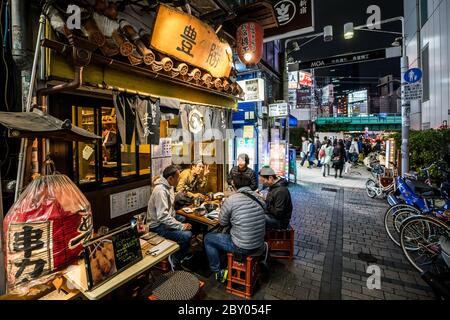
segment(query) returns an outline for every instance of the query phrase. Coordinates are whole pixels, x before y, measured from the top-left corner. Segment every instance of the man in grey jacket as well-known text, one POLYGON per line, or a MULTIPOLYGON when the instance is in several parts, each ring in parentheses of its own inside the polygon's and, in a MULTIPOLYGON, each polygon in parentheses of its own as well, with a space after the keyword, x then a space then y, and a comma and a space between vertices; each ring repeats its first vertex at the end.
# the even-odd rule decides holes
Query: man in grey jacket
POLYGON ((186 255, 189 249, 190 240, 192 236, 191 225, 187 223, 183 223, 177 220, 176 212, 174 207, 175 199, 174 189, 177 185, 179 181, 180 173, 179 169, 175 166, 169 166, 163 171, 163 175, 155 180, 155 185, 148 204, 147 218, 147 222, 149 226, 149 230, 158 234, 163 237, 177 242, 180 246, 180 250, 171 257, 171 262, 173 266, 177 267, 182 260, 186 255))
POLYGON ((208 257, 211 271, 215 273, 216 280, 220 282, 224 283, 227 278, 228 270, 221 270, 220 265, 220 252, 229 252, 238 253, 245 256, 258 252, 264 246, 265 224, 264 203, 257 199, 257 194, 250 189, 251 179, 247 176, 243 174, 233 175, 233 181, 234 185, 238 191, 227 199, 224 203, 219 214, 220 225, 224 227, 231 226, 230 234, 218 233, 211 233, 207 234, 204 241, 206 253, 208 257))

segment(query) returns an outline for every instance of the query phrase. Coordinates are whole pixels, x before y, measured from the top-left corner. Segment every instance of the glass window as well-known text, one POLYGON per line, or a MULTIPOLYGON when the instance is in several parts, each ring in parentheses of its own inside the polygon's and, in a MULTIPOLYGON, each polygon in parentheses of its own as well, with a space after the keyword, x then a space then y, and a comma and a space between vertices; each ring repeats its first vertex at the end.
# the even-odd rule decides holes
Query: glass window
POLYGON ((119 158, 118 145, 119 147, 118 139, 117 122, 116 120, 115 109, 110 107, 101 107, 102 141, 102 158, 103 162, 102 166, 103 170, 103 174, 102 178, 105 183, 117 180, 119 176, 119 158))
POLYGON ((423 27, 427 21, 428 19, 428 0, 421 0, 420 5, 421 26, 423 27))
MULTIPOLYGON (((96 159, 97 151, 97 145, 94 143, 89 143, 79 142, 74 144, 75 151, 74 164, 76 169, 75 172, 76 177, 74 178, 81 184, 95 182, 97 175, 96 159)), ((72 110, 76 125, 92 133, 96 134, 96 113, 94 108, 84 107, 77 108, 73 106, 72 110)))
POLYGON ((142 175, 149 175, 151 172, 151 152, 150 145, 141 145, 138 147, 139 153, 139 174, 142 175))

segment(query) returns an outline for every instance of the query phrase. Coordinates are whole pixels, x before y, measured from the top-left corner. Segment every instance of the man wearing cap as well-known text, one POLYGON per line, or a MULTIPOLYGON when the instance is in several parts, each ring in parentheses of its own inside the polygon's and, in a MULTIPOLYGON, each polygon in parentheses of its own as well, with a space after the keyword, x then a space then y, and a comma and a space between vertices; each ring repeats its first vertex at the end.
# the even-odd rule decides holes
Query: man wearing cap
POLYGON ((236 175, 242 174, 247 176, 250 178, 251 184, 250 182, 250 187, 252 191, 256 191, 258 187, 257 179, 254 170, 248 167, 249 163, 249 156, 246 154, 240 154, 238 157, 238 165, 233 167, 229 173, 227 181, 229 186, 233 186, 233 177, 236 175))
POLYGON ((277 177, 273 169, 269 167, 263 167, 260 172, 260 180, 263 185, 267 187, 269 191, 266 198, 266 204, 267 208, 266 215, 266 229, 283 230, 288 229, 293 209, 291 195, 288 189, 288 183, 285 179, 277 177))
POLYGON ((193 162, 190 168, 183 171, 180 175, 180 179, 175 192, 184 192, 190 197, 197 197, 201 196, 200 192, 206 188, 207 184, 207 178, 210 171, 208 166, 203 164, 204 163, 200 160, 193 162))

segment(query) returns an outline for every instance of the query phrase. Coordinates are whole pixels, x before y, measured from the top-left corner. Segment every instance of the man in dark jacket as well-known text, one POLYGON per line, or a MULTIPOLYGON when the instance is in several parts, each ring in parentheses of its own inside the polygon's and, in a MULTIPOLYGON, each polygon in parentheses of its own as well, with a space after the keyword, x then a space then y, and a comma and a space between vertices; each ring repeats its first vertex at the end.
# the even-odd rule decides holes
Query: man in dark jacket
POLYGON ((239 253, 244 256, 256 253, 264 246, 265 224, 265 210, 263 201, 258 199, 258 194, 250 189, 250 178, 244 175, 235 175, 233 178, 233 184, 236 188, 237 192, 226 199, 221 208, 219 216, 219 222, 222 227, 231 227, 229 234, 211 232, 206 235, 204 241, 205 249, 209 262, 211 271, 215 273, 216 280, 223 283, 226 281, 228 270, 220 268, 220 252, 228 252, 239 253))
POLYGON ((283 230, 288 228, 293 210, 291 195, 287 187, 288 183, 285 179, 277 177, 273 169, 266 167, 261 169, 260 175, 260 179, 263 185, 269 188, 269 191, 266 198, 267 211, 266 214, 266 228, 268 229, 283 230))
POLYGON ((233 178, 234 176, 239 174, 243 174, 249 177, 251 182, 250 187, 252 191, 256 191, 258 187, 257 179, 254 170, 248 167, 249 163, 249 156, 246 154, 242 154, 238 156, 238 165, 233 167, 229 173, 227 181, 229 186, 233 186, 233 178))

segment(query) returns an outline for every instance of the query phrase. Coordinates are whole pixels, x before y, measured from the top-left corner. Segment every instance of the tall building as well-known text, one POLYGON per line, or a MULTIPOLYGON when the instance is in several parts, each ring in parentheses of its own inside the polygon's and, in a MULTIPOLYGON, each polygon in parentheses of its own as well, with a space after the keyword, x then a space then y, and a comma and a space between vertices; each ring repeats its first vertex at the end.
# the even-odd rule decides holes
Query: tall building
POLYGON ((436 128, 448 123, 450 112, 450 33, 450 1, 446 0, 404 0, 404 13, 406 21, 407 45, 407 52, 411 67, 422 67, 424 74, 423 84, 424 86, 424 94, 422 103, 418 102, 411 103, 411 128, 417 130, 423 129, 436 128))

